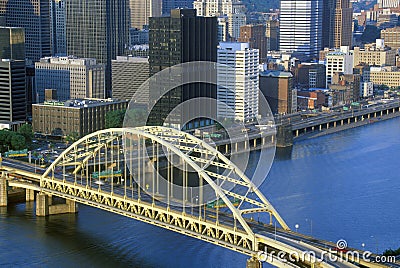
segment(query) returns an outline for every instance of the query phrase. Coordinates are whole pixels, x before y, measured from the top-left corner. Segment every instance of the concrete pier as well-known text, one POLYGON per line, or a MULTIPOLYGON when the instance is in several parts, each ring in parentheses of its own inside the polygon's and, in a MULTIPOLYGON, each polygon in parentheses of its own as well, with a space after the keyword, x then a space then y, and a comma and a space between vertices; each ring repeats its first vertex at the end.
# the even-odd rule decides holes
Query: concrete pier
POLYGON ((74 213, 78 212, 78 208, 76 202, 68 200, 66 200, 66 204, 61 204, 53 205, 49 206, 49 215, 63 214, 68 213, 74 213))
POLYGON ((35 192, 34 190, 26 189, 26 195, 25 193, 26 199, 26 201, 34 201, 35 199, 35 192))
POLYGON ((287 124, 283 125, 278 125, 277 128, 277 136, 276 134, 277 139, 276 146, 279 147, 285 147, 292 146, 293 144, 293 140, 292 125, 290 124, 287 124))
POLYGON ((74 213, 78 212, 78 208, 76 202, 67 199, 65 204, 61 204, 51 205, 51 197, 43 193, 38 193, 36 199, 36 216, 44 216, 69 213, 74 213))
POLYGON ((0 207, 6 207, 8 203, 8 188, 7 190, 8 183, 5 177, 2 176, 0 179, 0 207))
POLYGON ((42 193, 38 193, 36 199, 36 216, 45 216, 49 215, 49 198, 46 194, 42 193))
POLYGON ((257 258, 253 257, 249 259, 248 259, 246 263, 246 268, 260 268, 262 267, 261 263, 257 258))

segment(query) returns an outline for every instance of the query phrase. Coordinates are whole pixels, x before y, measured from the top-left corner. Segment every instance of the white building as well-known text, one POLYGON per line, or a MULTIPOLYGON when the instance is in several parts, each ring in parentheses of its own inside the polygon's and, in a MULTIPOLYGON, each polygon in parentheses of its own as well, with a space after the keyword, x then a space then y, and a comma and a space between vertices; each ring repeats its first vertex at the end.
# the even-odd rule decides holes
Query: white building
POLYGON ((56 90, 58 101, 64 101, 69 99, 92 98, 105 98, 105 66, 102 64, 97 64, 96 59, 88 58, 78 58, 70 56, 68 57, 46 57, 35 63, 35 78, 37 97, 36 102, 44 102, 45 90, 50 89, 56 90))
POLYGON ((316 58, 321 48, 322 30, 322 0, 280 0, 280 28, 279 47, 280 51, 294 53, 296 57, 316 58))
POLYGON ((217 114, 219 118, 233 118, 241 122, 250 121, 258 116, 259 71, 258 67, 259 59, 259 53, 258 49, 250 49, 248 43, 243 43, 221 42, 218 50, 217 63, 229 66, 230 68, 218 68, 217 77, 217 97, 218 101, 226 105, 217 105, 217 114), (231 68, 235 69, 233 73, 231 68))
POLYGON ((245 6, 238 0, 197 0, 193 2, 193 8, 197 10, 197 15, 200 16, 204 16, 208 17, 213 16, 219 16, 231 14, 245 13, 245 6))
POLYGON ((377 0, 377 5, 378 3, 379 8, 396 8, 400 6, 400 0, 377 0))
MULTIPOLYGON (((228 20, 228 31, 230 36, 235 39, 239 38, 240 32, 240 27, 246 24, 246 17, 245 12, 246 10, 244 4, 237 0, 197 0, 193 2, 193 7, 197 12, 197 16, 202 16, 209 17, 216 16, 218 17, 223 16, 227 16, 228 20)), ((219 23, 219 28, 222 22, 223 23, 222 19, 219 23)))
POLYGON ((353 54, 350 50, 349 52, 349 47, 345 46, 343 46, 339 50, 331 52, 329 52, 326 56, 326 88, 328 88, 328 85, 331 84, 333 75, 336 73, 351 74, 353 74, 353 54))
POLYGON ((364 82, 362 83, 361 84, 361 91, 360 93, 361 97, 368 98, 368 97, 373 96, 373 82, 364 82))
POLYGON ((217 41, 219 42, 223 42, 228 41, 228 17, 226 16, 220 16, 222 17, 218 17, 218 36, 217 41))

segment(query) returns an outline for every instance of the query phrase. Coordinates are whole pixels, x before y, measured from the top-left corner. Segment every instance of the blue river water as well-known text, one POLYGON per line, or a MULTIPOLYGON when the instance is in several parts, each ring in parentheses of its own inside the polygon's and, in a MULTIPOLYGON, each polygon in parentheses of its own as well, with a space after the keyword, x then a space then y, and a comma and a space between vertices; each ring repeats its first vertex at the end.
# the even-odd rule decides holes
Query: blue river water
MULTIPOLYGON (((291 152, 278 152, 270 172, 260 188, 293 230, 298 223, 300 232, 331 241, 345 239, 349 246, 359 248, 364 244, 367 251, 382 252, 385 248, 400 248, 400 118, 397 118, 317 138, 296 142, 291 152)), ((247 257, 238 253, 143 223, 85 206, 80 206, 80 211, 75 215, 57 215, 44 218, 36 218, 34 214, 34 203, 11 205, 7 208, 0 208, 0 266, 59 267, 233 267, 245 267, 247 257)))

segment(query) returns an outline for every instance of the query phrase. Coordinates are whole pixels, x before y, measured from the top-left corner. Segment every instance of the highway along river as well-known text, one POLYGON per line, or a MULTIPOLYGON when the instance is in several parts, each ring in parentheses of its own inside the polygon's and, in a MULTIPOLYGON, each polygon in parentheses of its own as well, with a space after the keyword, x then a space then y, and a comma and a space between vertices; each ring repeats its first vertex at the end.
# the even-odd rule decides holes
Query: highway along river
MULTIPOLYGON (((295 225, 299 225, 298 231, 305 234, 332 241, 345 239, 349 246, 368 250, 382 252, 385 248, 400 248, 400 117, 322 137, 296 142, 291 151, 279 151, 269 174, 261 189, 294 231, 295 225)), ((85 206, 81 206, 78 215, 58 215, 45 218, 36 218, 34 214, 34 203, 10 205, 8 209, 0 208, 0 266, 45 266, 70 267, 74 266, 113 267, 245 267, 247 257, 241 254, 143 223, 85 206)))

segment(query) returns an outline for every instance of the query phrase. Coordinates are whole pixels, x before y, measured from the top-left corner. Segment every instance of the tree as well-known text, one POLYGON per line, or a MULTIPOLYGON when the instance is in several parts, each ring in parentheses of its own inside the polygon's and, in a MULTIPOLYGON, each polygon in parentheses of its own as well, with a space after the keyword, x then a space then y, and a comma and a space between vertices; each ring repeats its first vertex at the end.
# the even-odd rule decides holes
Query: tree
POLYGON ((5 152, 12 148, 11 141, 13 136, 17 134, 16 133, 7 129, 2 129, 4 130, 0 130, 0 150, 1 152, 5 152))
POLYGON ((79 139, 79 134, 77 132, 73 132, 71 133, 67 135, 66 134, 65 140, 67 144, 70 143, 72 143, 79 139))
POLYGON ((0 130, 0 152, 4 152, 7 151, 8 148, 7 148, 9 145, 7 139, 8 141, 8 135, 11 135, 7 132, 11 132, 5 129, 1 129, 3 130, 0 130))
POLYGON ((383 253, 384 256, 396 256, 400 255, 400 248, 399 248, 395 250, 394 250, 390 248, 390 249, 385 250, 383 253))
POLYGON ((110 111, 106 113, 105 118, 105 128, 118 128, 122 127, 125 114, 125 110, 116 110, 114 111, 110 111))
POLYGON ((14 134, 11 139, 11 143, 12 149, 17 150, 21 150, 25 148, 26 148, 26 141, 25 137, 19 134, 14 134))
POLYGON ((132 109, 128 109, 126 113, 126 116, 125 121, 128 126, 131 127, 141 126, 146 125, 147 119, 147 110, 143 108, 144 109, 139 108, 136 108, 132 109))
POLYGON ((26 143, 30 145, 32 141, 33 136, 34 136, 33 132, 32 127, 30 124, 24 124, 18 129, 17 133, 18 133, 25 137, 26 143))

